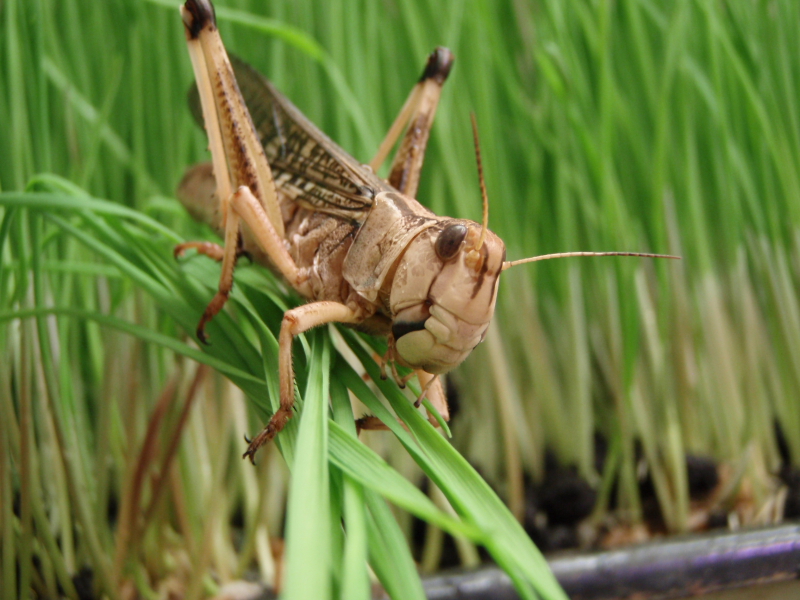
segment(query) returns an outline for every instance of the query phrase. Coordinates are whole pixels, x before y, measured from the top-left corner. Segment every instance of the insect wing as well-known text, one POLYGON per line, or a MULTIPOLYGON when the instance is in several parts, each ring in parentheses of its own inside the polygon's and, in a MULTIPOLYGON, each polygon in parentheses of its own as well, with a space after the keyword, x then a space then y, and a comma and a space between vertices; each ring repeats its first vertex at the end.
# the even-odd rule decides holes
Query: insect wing
MULTIPOLYGON (((263 76, 241 59, 230 56, 237 82, 265 151, 279 193, 309 209, 326 213, 362 224, 372 206, 375 194, 381 191, 394 191, 392 187, 344 151, 310 121, 263 76)), ((189 100, 192 113, 199 124, 203 123, 198 92, 193 86, 189 100)))

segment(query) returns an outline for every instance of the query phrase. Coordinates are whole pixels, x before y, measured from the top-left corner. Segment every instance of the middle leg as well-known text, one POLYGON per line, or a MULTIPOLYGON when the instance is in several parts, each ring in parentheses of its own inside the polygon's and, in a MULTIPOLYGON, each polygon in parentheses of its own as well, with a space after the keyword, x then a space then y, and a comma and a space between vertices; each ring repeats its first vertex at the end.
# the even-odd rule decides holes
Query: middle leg
POLYGON ((321 325, 334 322, 349 323, 356 323, 363 320, 363 315, 341 303, 329 301, 321 301, 311 303, 289 310, 284 314, 279 337, 279 361, 280 405, 265 428, 253 439, 243 456, 253 461, 257 450, 272 439, 282 430, 291 417, 295 398, 294 389, 294 376, 292 360, 292 343, 295 336, 321 325))

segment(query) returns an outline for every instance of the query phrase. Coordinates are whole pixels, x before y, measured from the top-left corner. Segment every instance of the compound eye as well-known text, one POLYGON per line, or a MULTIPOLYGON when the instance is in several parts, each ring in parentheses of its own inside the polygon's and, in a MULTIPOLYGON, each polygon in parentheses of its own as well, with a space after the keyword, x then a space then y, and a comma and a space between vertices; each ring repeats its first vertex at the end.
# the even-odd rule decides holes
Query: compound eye
POLYGON ((438 237, 435 243, 435 251, 438 257, 443 260, 448 260, 454 257, 457 253, 467 233, 467 227, 461 224, 452 224, 445 228, 438 237))

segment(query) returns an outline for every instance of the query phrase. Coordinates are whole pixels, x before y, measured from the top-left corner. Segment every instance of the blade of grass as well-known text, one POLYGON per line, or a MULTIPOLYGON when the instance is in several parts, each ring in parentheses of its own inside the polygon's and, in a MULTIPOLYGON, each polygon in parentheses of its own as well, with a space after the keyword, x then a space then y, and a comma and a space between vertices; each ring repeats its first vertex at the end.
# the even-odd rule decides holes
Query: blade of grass
POLYGON ((288 600, 311 598, 325 600, 331 597, 332 555, 329 502, 330 495, 327 454, 328 442, 328 413, 330 350, 327 339, 315 334, 312 346, 312 356, 307 389, 304 397, 303 414, 299 429, 292 470, 293 478, 289 493, 287 517, 286 584, 282 596, 288 600))
MULTIPOLYGON (((343 479, 343 516, 345 531, 345 537, 342 560, 342 574, 339 595, 343 600, 368 600, 371 596, 369 576, 367 570, 368 548, 367 515, 365 504, 364 488, 356 481, 344 474, 343 479)), ((331 402, 335 423, 341 427, 346 435, 355 438, 357 434, 352 410, 347 390, 336 378, 330 381, 331 402)))
POLYGON ((424 600, 425 594, 417 571, 409 552, 406 540, 386 502, 378 495, 368 490, 364 491, 368 513, 367 526, 369 545, 369 557, 371 565, 381 583, 391 598, 415 600, 424 600))

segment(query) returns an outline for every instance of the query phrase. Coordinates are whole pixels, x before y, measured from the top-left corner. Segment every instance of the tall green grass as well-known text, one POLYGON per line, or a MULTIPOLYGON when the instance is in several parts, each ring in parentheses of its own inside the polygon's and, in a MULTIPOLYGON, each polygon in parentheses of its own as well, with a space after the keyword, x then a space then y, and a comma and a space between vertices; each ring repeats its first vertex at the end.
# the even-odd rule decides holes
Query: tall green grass
MULTIPOLYGON (((440 214, 479 219, 480 204, 468 112, 478 114, 494 230, 506 240, 510 258, 569 250, 639 250, 682 254, 682 263, 608 259, 558 261, 516 268, 503 276, 496 328, 454 377, 463 409, 453 425, 454 444, 494 485, 518 515, 523 470, 542 476, 545 447, 599 486, 606 503, 615 481, 618 506, 633 523, 642 518, 636 474, 641 446, 669 529, 680 531, 690 526, 684 453, 710 453, 730 467, 730 505, 741 489, 751 495, 751 519, 770 501, 779 460, 772 423, 781 423, 793 461, 800 457, 800 236, 800 122, 796 100, 800 76, 799 7, 792 1, 457 2, 303 2, 219 2, 218 17, 227 47, 269 76, 307 115, 360 160, 369 160, 434 45, 447 45, 458 57, 441 102, 418 198, 440 214), (604 471, 596 472, 592 435, 597 430, 610 439, 604 471)), ((394 598, 422 597, 407 545, 408 519, 395 506, 458 536, 463 562, 474 562, 474 544, 484 545, 526 596, 559 597, 533 547, 490 490, 445 439, 422 422, 393 384, 380 383, 360 337, 316 331, 295 348, 302 412, 254 469, 239 460, 242 433, 254 433, 269 413, 276 386, 275 336, 283 310, 298 300, 259 268, 239 268, 232 310, 211 323, 212 347, 198 350, 188 337, 214 288, 217 268, 200 259, 174 264, 170 248, 177 240, 211 235, 187 217, 172 195, 185 167, 206 157, 203 132, 194 126, 185 105, 191 72, 176 2, 7 0, 0 5, 0 455, 0 596, 16 597, 18 589, 77 598, 74 575, 89 566, 96 590, 114 599, 133 589, 150 598, 173 588, 190 599, 208 595, 254 568, 264 580, 274 583, 284 561, 286 597, 369 597, 365 560, 394 598), (368 434, 356 442, 347 390, 393 427, 393 434, 368 434), (363 362, 392 408, 391 413, 341 355, 346 347, 363 362), (445 493, 426 498, 410 484, 424 473, 445 493), (286 532, 285 553, 270 547, 286 532), (394 425, 397 413, 410 431, 394 425)))

